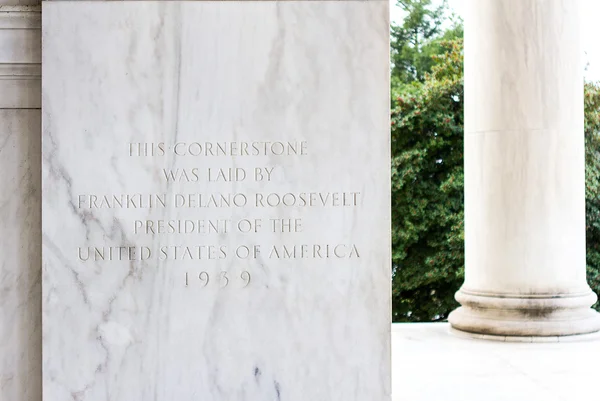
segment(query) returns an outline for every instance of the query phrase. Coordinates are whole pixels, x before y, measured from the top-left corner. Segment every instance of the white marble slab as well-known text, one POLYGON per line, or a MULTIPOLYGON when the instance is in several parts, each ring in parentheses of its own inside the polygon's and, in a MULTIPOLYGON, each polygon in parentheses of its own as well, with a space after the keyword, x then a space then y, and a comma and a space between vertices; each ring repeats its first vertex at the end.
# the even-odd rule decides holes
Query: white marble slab
POLYGON ((237 400, 334 401, 382 401, 390 398, 390 316, 388 2, 301 2, 45 2, 43 6, 43 243, 44 395, 49 400, 114 401, 233 401, 237 400), (139 143, 154 144, 155 156, 139 156, 139 143), (239 180, 224 181, 217 171, 237 171, 239 180), (196 233, 179 233, 179 221, 194 227, 196 233), (229 195, 238 206, 226 207, 219 197, 229 195), (175 182, 165 177, 177 169, 175 182), (113 195, 124 202, 123 208, 116 205, 113 195), (128 247, 119 257, 118 247, 128 247))

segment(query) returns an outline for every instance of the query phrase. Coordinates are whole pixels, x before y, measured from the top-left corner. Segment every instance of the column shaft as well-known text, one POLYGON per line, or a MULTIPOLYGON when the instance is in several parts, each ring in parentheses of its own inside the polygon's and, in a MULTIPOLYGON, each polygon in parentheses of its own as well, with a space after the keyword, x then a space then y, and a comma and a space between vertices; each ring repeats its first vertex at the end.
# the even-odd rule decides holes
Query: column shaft
POLYGON ((582 49, 579 28, 580 0, 470 0, 466 3, 465 28, 465 234, 466 260, 465 283, 455 297, 463 306, 451 314, 449 320, 455 329, 476 333, 516 336, 555 336, 588 333, 600 330, 600 318, 590 307, 597 298, 585 281, 585 181, 582 49))

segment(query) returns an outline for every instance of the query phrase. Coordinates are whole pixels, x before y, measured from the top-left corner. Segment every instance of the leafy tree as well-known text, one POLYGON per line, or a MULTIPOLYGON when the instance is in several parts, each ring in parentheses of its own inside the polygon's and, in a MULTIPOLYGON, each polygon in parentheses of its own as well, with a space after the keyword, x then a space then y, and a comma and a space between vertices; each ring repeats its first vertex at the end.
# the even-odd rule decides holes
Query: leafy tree
POLYGON ((413 81, 424 81, 426 73, 430 72, 434 62, 431 56, 438 55, 445 50, 439 43, 443 40, 450 40, 462 37, 462 23, 451 20, 447 15, 448 11, 446 1, 443 1, 436 6, 432 4, 432 0, 398 0, 398 5, 406 15, 401 25, 392 25, 391 40, 391 57, 393 65, 392 72, 392 79, 397 87, 413 81), (444 30, 444 24, 453 23, 452 27, 444 30))
POLYGON ((444 50, 434 58, 431 73, 426 73, 423 84, 412 85, 411 91, 406 91, 396 99, 392 113, 392 187, 393 299, 394 321, 427 321, 444 319, 457 305, 453 298, 463 281, 464 249, 463 218, 463 90, 462 67, 462 40, 454 40, 440 43, 444 50))
MULTIPOLYGON (((600 86, 596 83, 586 83, 584 99, 585 115, 586 170, 586 230, 587 252, 587 266, 588 280, 593 290, 600 295, 600 86)), ((595 306, 600 311, 600 302, 595 306)))

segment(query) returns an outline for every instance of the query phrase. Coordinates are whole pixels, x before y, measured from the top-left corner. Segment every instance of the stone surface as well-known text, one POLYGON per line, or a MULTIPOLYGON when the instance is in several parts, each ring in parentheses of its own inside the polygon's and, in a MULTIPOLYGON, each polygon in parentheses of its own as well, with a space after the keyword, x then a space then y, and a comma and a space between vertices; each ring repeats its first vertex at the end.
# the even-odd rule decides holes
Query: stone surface
POLYGON ((43 7, 43 243, 44 395, 50 400, 121 401, 187 401, 283 400, 382 401, 390 398, 390 318, 388 2, 44 2, 43 7), (221 198, 231 195, 231 208, 221 198), (195 233, 178 233, 188 227, 195 233))
POLYGON ((594 400, 598 391, 597 386, 596 357, 600 352, 600 340, 591 336, 589 341, 558 343, 558 337, 548 337, 548 343, 521 343, 477 340, 460 338, 449 334, 450 325, 443 323, 410 324, 392 324, 392 361, 393 371, 392 392, 394 401, 430 401, 434 400, 453 401, 553 401, 594 400))
POLYGON ((41 104, 41 12, 41 8, 21 4, 5 5, 0 1, 0 109, 40 108, 41 104))
POLYGON ((41 282, 40 275, 41 261, 40 158, 40 136, 41 116, 40 110, 20 110, 0 109, 0 199, 0 227, 3 233, 0 237, 0 359, 0 400, 29 401, 41 400, 41 282))
POLYGON ((39 6, 41 4, 41 0, 0 0, 0 6, 4 9, 14 6, 23 7, 39 6))
POLYGON ((41 264, 41 189, 40 164, 41 94, 40 67, 41 43, 40 39, 41 17, 40 8, 24 6, 25 2, 13 2, 8 6, 5 1, 0 1, 0 231, 0 318, 0 400, 21 401, 41 401, 41 264))
POLYGON ((472 0, 465 4, 465 282, 456 297, 463 307, 452 314, 448 320, 455 328, 475 333, 518 336, 522 335, 555 336, 594 332, 600 329, 600 316, 589 308, 598 299, 586 283, 585 238, 585 198, 583 112, 583 68, 580 32, 581 0, 472 0))
MULTIPOLYGON (((247 2, 260 1, 267 2, 265 1, 273 2, 277 2, 288 1, 292 2, 303 1, 341 1, 346 2, 350 1, 365 2, 386 2, 389 0, 182 0, 184 1, 191 1, 200 2, 204 1, 233 2, 247 2)), ((43 0, 44 2, 49 1, 138 1, 142 2, 147 0, 43 0)), ((158 0, 164 2, 177 2, 181 0, 158 0)), ((1 1, 12 1, 10 0, 0 0, 1 1)), ((40 0, 30 0, 33 1, 42 1, 40 0)), ((149 0, 151 1, 158 1, 156 0, 149 0)))

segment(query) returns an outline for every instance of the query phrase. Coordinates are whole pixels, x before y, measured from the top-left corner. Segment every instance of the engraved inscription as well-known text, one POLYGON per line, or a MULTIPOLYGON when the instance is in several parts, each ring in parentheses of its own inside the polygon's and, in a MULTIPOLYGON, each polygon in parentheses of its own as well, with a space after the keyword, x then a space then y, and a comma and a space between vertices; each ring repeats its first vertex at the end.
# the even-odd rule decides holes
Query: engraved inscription
POLYGON ((166 142, 152 142, 126 143, 123 156, 135 158, 153 158, 164 193, 78 193, 72 203, 79 209, 136 209, 135 216, 129 221, 118 222, 126 229, 127 244, 120 246, 108 246, 101 244, 86 244, 76 248, 78 260, 83 263, 142 262, 150 266, 161 266, 161 262, 176 261, 185 266, 182 282, 186 288, 213 288, 224 290, 247 288, 257 281, 248 265, 237 271, 237 263, 224 270, 221 261, 236 260, 246 264, 252 261, 276 260, 280 262, 308 259, 314 260, 355 259, 362 257, 359 245, 342 241, 319 241, 319 221, 311 221, 303 210, 314 208, 331 209, 331 213, 360 207, 363 194, 355 189, 327 191, 312 190, 276 191, 273 183, 286 177, 284 158, 296 158, 295 163, 301 163, 303 157, 309 154, 308 143, 302 140, 284 142, 280 141, 166 142), (269 160, 270 165, 238 166, 235 162, 240 157, 256 157, 256 161, 260 156, 269 160), (312 243, 295 239, 299 234, 315 231, 312 243), (231 165, 207 166, 207 160, 226 160, 231 165), (228 210, 232 211, 245 210, 234 217, 214 216, 228 210), (177 166, 178 158, 188 160, 197 166, 177 166), (218 188, 218 191, 198 191, 193 188, 201 184, 205 188, 218 188), (149 240, 153 245, 136 245, 136 238, 149 240), (270 233, 268 239, 258 243, 259 233, 270 233), (235 190, 220 193, 224 186, 235 190), (180 218, 178 210, 185 211, 185 218, 180 218), (255 185, 247 185, 261 182, 259 191, 255 185))

